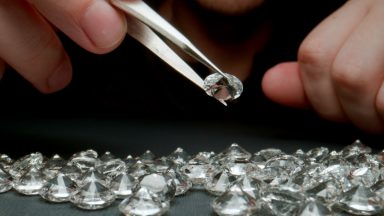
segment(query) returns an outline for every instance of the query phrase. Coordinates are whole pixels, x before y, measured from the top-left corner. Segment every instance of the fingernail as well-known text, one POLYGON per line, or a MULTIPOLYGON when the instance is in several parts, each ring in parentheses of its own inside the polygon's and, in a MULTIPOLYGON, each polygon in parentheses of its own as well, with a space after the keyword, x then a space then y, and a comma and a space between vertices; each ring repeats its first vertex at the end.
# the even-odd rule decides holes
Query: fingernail
POLYGON ((112 47, 117 43, 122 40, 122 38, 125 34, 125 30, 122 24, 122 19, 116 10, 111 7, 108 3, 103 0, 97 0, 89 6, 80 22, 83 29, 92 42, 99 48, 108 48, 112 47))
POLYGON ((50 77, 48 81, 48 83, 49 91, 52 92, 60 90, 67 86, 70 81, 71 81, 72 77, 72 67, 69 61, 63 61, 59 67, 56 70, 50 77))

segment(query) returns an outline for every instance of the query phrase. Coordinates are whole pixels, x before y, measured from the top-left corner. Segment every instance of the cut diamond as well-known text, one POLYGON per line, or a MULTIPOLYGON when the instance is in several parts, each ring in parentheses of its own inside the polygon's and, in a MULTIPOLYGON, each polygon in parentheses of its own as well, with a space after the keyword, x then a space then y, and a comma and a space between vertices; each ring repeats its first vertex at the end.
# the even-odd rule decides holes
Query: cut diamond
POLYGON ((12 187, 12 178, 5 170, 4 171, 0 165, 0 193, 6 192, 7 191, 11 189, 12 187))
POLYGON ((76 206, 83 209, 90 210, 94 210, 104 208, 110 205, 114 202, 115 198, 115 196, 112 191, 111 191, 106 187, 99 182, 97 181, 92 180, 86 184, 78 189, 78 191, 71 196, 70 201, 76 206))
POLYGON ((116 177, 116 178, 112 180, 110 187, 111 191, 120 199, 123 199, 131 195, 132 194, 132 190, 136 187, 137 183, 137 180, 133 177, 127 173, 121 173, 121 174, 116 177))
POLYGON ((46 200, 50 201, 51 202, 65 202, 69 201, 70 196, 76 191, 76 185, 74 181, 73 181, 68 177, 61 173, 58 173, 57 176, 47 181, 44 185, 39 192, 40 196, 46 200))
POLYGON ((225 104, 226 104, 225 101, 233 100, 238 98, 241 94, 243 90, 243 85, 241 81, 236 77, 230 74, 226 73, 224 78, 220 73, 213 73, 205 78, 203 87, 207 94, 215 98, 221 102, 225 104))
POLYGON ((353 188, 349 191, 344 194, 340 201, 340 208, 347 212, 352 213, 350 214, 365 215, 373 215, 378 213, 383 210, 382 199, 375 193, 370 190, 372 189, 370 189, 360 185, 353 188))
POLYGON ((219 196, 223 194, 231 185, 236 179, 236 177, 230 174, 227 170, 223 170, 223 171, 216 174, 216 175, 209 179, 205 185, 205 189, 210 193, 216 196, 219 196))
POLYGON ((67 162, 57 154, 54 155, 54 156, 47 161, 42 169, 42 172, 48 180, 49 179, 54 178, 59 172, 60 169, 65 166, 67 162))
POLYGON ((26 195, 35 195, 39 194, 40 189, 42 188, 45 183, 45 179, 42 173, 37 169, 33 167, 32 167, 29 172, 26 173, 14 182, 14 189, 16 190, 20 193, 26 195))
POLYGON ((170 205, 168 201, 163 202, 153 193, 149 189, 145 187, 139 187, 137 191, 130 197, 122 201, 119 205, 119 209, 123 214, 131 216, 158 216, 162 215, 169 210, 170 205))
POLYGON ((256 210, 258 206, 256 200, 250 196, 242 190, 240 185, 235 184, 229 188, 228 191, 213 200, 212 205, 213 210, 220 216, 233 216, 252 215, 256 210))
POLYGON ((139 180, 139 186, 141 187, 145 187, 153 193, 163 201, 169 201, 174 198, 176 190, 176 186, 174 181, 173 180, 170 176, 166 174, 165 174, 154 173, 142 176, 139 180))

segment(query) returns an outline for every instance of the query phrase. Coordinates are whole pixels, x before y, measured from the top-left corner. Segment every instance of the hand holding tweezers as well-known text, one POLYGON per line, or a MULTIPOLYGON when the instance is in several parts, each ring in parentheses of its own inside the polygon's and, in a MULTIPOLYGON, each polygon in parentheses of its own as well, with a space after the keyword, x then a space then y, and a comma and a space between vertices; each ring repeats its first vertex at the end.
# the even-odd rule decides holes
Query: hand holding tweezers
POLYGON ((156 34, 158 34, 167 39, 182 50, 213 71, 220 74, 226 79, 228 79, 227 75, 224 73, 206 57, 182 34, 174 27, 170 24, 142 0, 109 0, 112 4, 126 13, 127 13, 127 33, 137 40, 181 74, 187 78, 199 87, 203 89, 204 82, 202 78, 182 59, 156 34))

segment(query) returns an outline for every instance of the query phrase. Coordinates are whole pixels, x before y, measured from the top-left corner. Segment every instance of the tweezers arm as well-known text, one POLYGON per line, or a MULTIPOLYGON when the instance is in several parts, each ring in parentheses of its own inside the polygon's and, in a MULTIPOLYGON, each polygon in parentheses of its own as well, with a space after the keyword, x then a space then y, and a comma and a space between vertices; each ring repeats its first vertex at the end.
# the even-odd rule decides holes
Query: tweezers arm
POLYGON ((195 84, 199 87, 204 90, 203 86, 204 82, 202 78, 196 74, 196 72, 182 59, 156 34, 148 27, 144 24, 136 19, 132 17, 127 16, 127 33, 138 41, 177 71, 195 84))
POLYGON ((224 73, 215 65, 201 52, 182 34, 162 17, 144 2, 141 0, 110 0, 111 3, 119 8, 142 22, 160 34, 180 48, 186 53, 198 61, 206 66, 214 72, 220 73, 222 76, 226 77, 226 74, 224 73))

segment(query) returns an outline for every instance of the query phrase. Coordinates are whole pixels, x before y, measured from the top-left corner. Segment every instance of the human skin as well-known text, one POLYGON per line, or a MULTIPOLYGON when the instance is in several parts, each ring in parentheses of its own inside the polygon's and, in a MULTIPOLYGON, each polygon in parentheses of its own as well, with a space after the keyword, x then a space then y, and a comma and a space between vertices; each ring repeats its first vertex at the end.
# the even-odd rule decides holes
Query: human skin
MULTIPOLYGON (((384 0, 349 0, 347 3, 319 24, 305 39, 299 49, 297 62, 281 63, 266 72, 262 85, 264 93, 273 101, 291 107, 310 107, 326 119, 337 121, 348 121, 365 131, 376 133, 384 132, 384 39, 384 27, 381 22, 384 18, 384 0)), ((120 44, 125 35, 126 24, 123 14, 114 8, 104 0, 50 0, 9 1, 0 1, 0 51, 0 74, 4 73, 6 64, 12 67, 43 93, 51 93, 63 88, 71 81, 72 71, 68 56, 64 50, 53 26, 67 35, 86 50, 99 54, 110 52, 120 44)), ((234 53, 235 46, 222 48, 211 39, 197 38, 192 34, 188 35, 197 43, 212 47, 211 52, 207 51, 207 55, 218 65, 227 68, 241 78, 245 79, 249 73, 249 60, 263 47, 257 47, 258 42, 265 41, 266 35, 258 32, 254 38, 236 46, 251 47, 243 57, 244 61, 234 59, 234 65, 228 65, 227 57, 234 53)), ((198 0, 202 6, 228 14, 242 14, 263 3, 259 0, 198 0), (238 3, 236 8, 234 2, 238 3)), ((164 4, 172 4, 163 10, 183 1, 166 0, 164 4)), ((187 26, 188 22, 179 22, 180 27, 187 26)), ((260 26, 266 30, 260 32, 267 32, 268 27, 260 26)))

